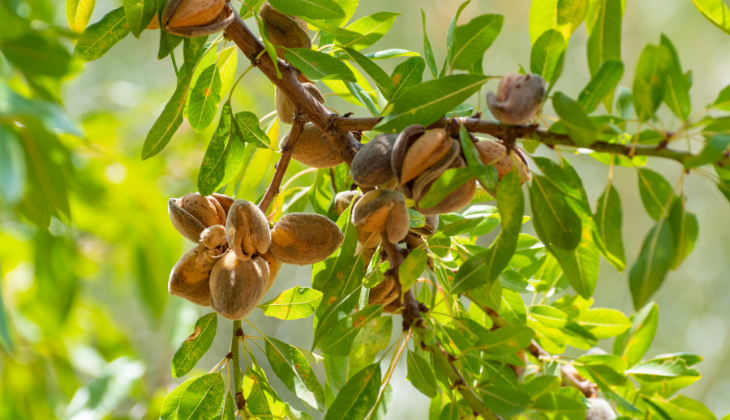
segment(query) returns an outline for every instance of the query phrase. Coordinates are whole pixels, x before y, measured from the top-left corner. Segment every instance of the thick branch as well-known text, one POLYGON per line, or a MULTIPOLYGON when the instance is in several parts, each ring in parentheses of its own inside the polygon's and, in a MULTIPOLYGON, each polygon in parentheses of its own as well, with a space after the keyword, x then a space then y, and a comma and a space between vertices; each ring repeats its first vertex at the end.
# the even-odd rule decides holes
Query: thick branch
POLYGON ((275 167, 276 169, 269 186, 266 191, 261 201, 258 206, 265 214, 274 197, 280 193, 279 189, 282 181, 287 169, 295 146, 303 129, 305 123, 304 119, 298 112, 290 133, 288 142, 281 151, 281 156, 275 167))
POLYGON ((311 96, 298 80, 298 70, 279 59, 278 64, 282 77, 278 78, 275 66, 268 54, 263 54, 259 59, 255 58, 265 49, 264 45, 260 42, 248 28, 234 9, 235 20, 225 29, 225 33, 264 75, 266 75, 275 86, 288 97, 292 104, 324 133, 332 143, 334 148, 339 151, 348 165, 350 164, 361 144, 347 131, 339 131, 332 126, 332 120, 338 117, 326 109, 321 103, 311 96))
MULTIPOLYGON (((430 125, 429 128, 446 127, 458 129, 458 124, 463 124, 470 132, 485 133, 504 140, 511 141, 520 138, 538 141, 548 146, 568 146, 577 147, 567 134, 554 133, 541 129, 536 125, 511 126, 470 117, 448 118, 444 117, 430 125)), ((659 157, 673 160, 683 163, 697 156, 690 152, 668 149, 665 145, 661 144, 657 146, 641 145, 636 146, 633 155, 659 157)), ((362 131, 371 130, 380 120, 380 118, 353 118, 336 117, 332 126, 339 130, 362 131)), ((588 146, 582 147, 594 151, 627 156, 631 156, 631 145, 614 144, 602 141, 597 141, 588 146)), ((724 165, 730 165, 730 157, 725 157, 718 162, 724 165)))

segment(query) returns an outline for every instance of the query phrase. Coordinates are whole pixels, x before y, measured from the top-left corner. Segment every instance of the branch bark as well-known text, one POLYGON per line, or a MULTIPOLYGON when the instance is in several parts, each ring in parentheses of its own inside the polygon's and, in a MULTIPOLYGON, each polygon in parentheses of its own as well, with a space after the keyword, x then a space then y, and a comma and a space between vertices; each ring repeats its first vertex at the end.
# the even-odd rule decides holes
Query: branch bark
POLYGON ((263 54, 259 59, 255 58, 265 49, 264 45, 260 42, 248 28, 234 9, 235 19, 225 30, 226 36, 232 40, 251 62, 253 66, 257 67, 278 89, 286 95, 295 107, 326 135, 334 147, 342 156, 348 166, 362 145, 352 135, 349 131, 341 131, 335 128, 332 123, 338 116, 329 111, 306 91, 297 78, 299 71, 281 60, 276 61, 282 76, 278 78, 275 65, 268 54, 263 54))
POLYGON ((305 124, 305 120, 303 116, 297 112, 294 123, 289 136, 289 140, 286 145, 281 151, 282 155, 276 165, 276 169, 269 186, 266 191, 261 201, 258 206, 265 214, 274 197, 280 193, 279 189, 284 176, 289 164, 295 146, 299 138, 305 124))

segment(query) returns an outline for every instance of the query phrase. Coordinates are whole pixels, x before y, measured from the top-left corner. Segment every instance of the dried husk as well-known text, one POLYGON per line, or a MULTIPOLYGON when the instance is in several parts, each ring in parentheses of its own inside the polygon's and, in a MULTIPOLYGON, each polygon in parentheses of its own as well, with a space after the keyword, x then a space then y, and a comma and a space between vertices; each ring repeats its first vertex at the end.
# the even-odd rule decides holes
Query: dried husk
MULTIPOLYGON (((285 94, 277 87, 275 89, 275 103, 278 116, 281 122, 292 125, 294 121, 294 113, 296 112, 296 108, 285 94)), ((313 98, 323 104, 325 103, 325 99, 317 87, 312 83, 302 83, 302 85, 313 98)))
POLYGON ((178 199, 172 198, 168 201, 168 212, 170 219, 175 227, 183 236, 192 241, 197 243, 204 229, 214 225, 225 224, 226 217, 226 213, 220 202, 213 196, 203 196, 198 193, 190 193, 178 199))
POLYGON ((400 186, 400 188, 408 198, 410 198, 417 202, 421 200, 425 195, 433 182, 443 174, 446 170, 451 168, 455 162, 459 159, 460 151, 460 144, 455 140, 451 139, 451 147, 447 153, 437 162, 423 171, 419 176, 410 182, 400 186))
POLYGON ((281 217, 279 221, 275 223, 271 231, 271 244, 270 249, 273 254, 284 263, 299 265, 307 265, 322 261, 331 255, 343 242, 344 236, 337 225, 325 216, 311 213, 291 213, 281 217))
MULTIPOLYGON (((301 133, 292 153, 292 158, 308 166, 316 168, 330 168, 338 165, 342 163, 343 159, 339 152, 333 147, 326 135, 319 130, 313 123, 306 123, 301 133)), ((287 145, 290 133, 287 133, 280 143, 283 150, 287 145)))
POLYGON ((349 207, 351 202, 356 196, 361 195, 360 191, 356 190, 351 190, 349 191, 343 191, 337 194, 335 198, 335 208, 339 216, 349 207))
POLYGON ((168 290, 171 295, 182 297, 200 306, 210 306, 210 292, 209 279, 211 270, 201 270, 196 267, 196 261, 198 257, 198 248, 196 247, 185 252, 175 265, 171 271, 168 283, 168 290))
POLYGON ((250 202, 245 200, 236 200, 231 207, 226 222, 226 237, 229 247, 240 260, 247 260, 257 253, 262 254, 267 252, 271 243, 271 237, 268 222, 265 215, 257 206, 250 202))
POLYGON ((513 125, 525 124, 534 118, 540 109, 546 93, 546 81, 538 74, 508 74, 501 78, 496 94, 492 92, 487 92, 487 104, 493 116, 503 123, 513 125))
POLYGON ((179 36, 191 38, 210 35, 223 30, 234 20, 236 15, 231 6, 223 0, 169 0, 164 8, 162 18, 162 24, 166 32, 179 36))
MULTIPOLYGON (((426 209, 419 207, 420 199, 416 203, 416 210, 426 216, 432 216, 440 214, 452 212, 460 209, 469 204, 476 192, 476 179, 471 179, 442 199, 436 206, 426 209)), ((459 156, 450 168, 466 167, 466 162, 459 156)), ((433 183, 430 183, 428 187, 423 189, 421 197, 425 196, 433 183)))
POLYGON ((371 190, 355 203, 353 211, 352 220, 353 224, 365 232, 387 232, 389 242, 396 244, 407 235, 409 226, 409 217, 408 212, 403 195, 395 191, 391 190, 378 189, 376 190, 371 190))
POLYGON ((373 188, 391 182, 395 177, 391 165, 391 157, 394 145, 398 135, 394 134, 379 134, 360 149, 353 159, 351 167, 351 172, 354 182, 361 187, 368 188, 373 188))
POLYGON ((425 216, 426 225, 416 228, 410 228, 410 231, 418 235, 429 236, 434 234, 438 228, 439 224, 439 219, 438 215, 433 215, 429 216, 425 216))
POLYGON ((210 274, 210 306, 222 316, 228 319, 235 320, 242 319, 253 311, 268 290, 270 278, 269 266, 266 260, 261 256, 256 256, 245 261, 238 259, 234 253, 228 252, 216 263, 210 274))
POLYGON ((426 132, 426 128, 421 125, 415 124, 405 128, 405 129, 399 133, 394 144, 391 159, 391 167, 399 185, 401 184, 401 178, 403 163, 407 149, 426 132))
POLYGON ((369 305, 386 304, 397 298, 397 291, 394 278, 392 276, 386 275, 384 279, 378 284, 370 289, 368 303, 369 305))
POLYGON ((261 255, 268 265, 269 271, 269 281, 266 290, 268 291, 275 281, 283 265, 283 262, 274 256, 270 250, 266 253, 261 255))
MULTIPOLYGON (((312 45, 308 34, 309 30, 307 23, 298 17, 287 15, 276 10, 267 2, 262 5, 259 14, 266 26, 269 41, 275 46, 279 46, 287 48, 302 48, 311 49, 312 45)), ((277 57, 284 58, 286 50, 280 48, 276 48, 277 57)))
MULTIPOLYGON (((345 191, 338 193, 335 199, 335 208, 339 216, 350 206, 350 202, 354 199, 357 201, 362 195, 359 191, 355 190, 353 191, 345 191)), ((356 230, 358 241, 363 248, 377 248, 380 243, 380 234, 375 232, 367 232, 356 226, 356 230)))
POLYGON ((441 160, 451 150, 453 141, 444 129, 438 128, 426 132, 408 147, 404 156, 401 172, 400 184, 404 184, 414 179, 441 160))

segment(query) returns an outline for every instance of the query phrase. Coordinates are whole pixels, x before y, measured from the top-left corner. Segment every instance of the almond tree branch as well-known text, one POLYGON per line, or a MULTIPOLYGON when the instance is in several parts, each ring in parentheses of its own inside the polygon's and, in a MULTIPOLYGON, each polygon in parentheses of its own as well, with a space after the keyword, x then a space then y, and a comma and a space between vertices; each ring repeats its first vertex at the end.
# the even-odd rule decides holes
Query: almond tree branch
MULTIPOLYGON (((552 133, 543 129, 536 125, 528 125, 514 126, 468 117, 449 118, 443 117, 429 126, 429 128, 445 127, 458 133, 458 124, 462 124, 471 132, 488 134, 511 143, 520 138, 538 141, 550 147, 559 145, 577 147, 574 141, 567 134, 552 133)), ((683 163, 698 156, 688 151, 678 151, 667 148, 665 143, 657 145, 636 145, 633 156, 646 156, 659 157, 673 160, 683 163)), ((357 118, 335 117, 333 121, 333 127, 338 130, 359 131, 371 130, 381 119, 377 117, 369 118, 357 118)), ((626 145, 597 141, 583 148, 589 149, 599 152, 628 156, 632 156, 631 145, 626 145)), ((726 156, 717 162, 724 165, 730 165, 730 157, 726 156)))
POLYGON ((281 156, 275 167, 275 173, 261 201, 258 206, 265 214, 274 197, 280 193, 279 189, 284 176, 289 164, 294 148, 299 138, 305 124, 305 120, 303 116, 297 112, 295 115, 295 119, 289 136, 289 140, 285 146, 281 150, 281 156))
MULTIPOLYGON (((459 370, 452 361, 457 360, 445 350, 436 339, 433 333, 429 334, 429 328, 425 324, 420 314, 428 309, 417 301, 411 289, 402 294, 403 315, 403 324, 404 330, 409 329, 415 334, 418 342, 432 353, 436 362, 449 379, 452 388, 456 389, 473 410, 487 420, 499 420, 499 417, 492 412, 464 379, 459 370)), ((381 236, 381 245, 390 263, 397 286, 400 292, 400 282, 398 276, 398 270, 403 261, 403 256, 398 246, 389 242, 387 233, 383 232, 381 236)))
POLYGON ((266 50, 264 45, 256 38, 233 8, 231 8, 235 16, 234 20, 225 30, 225 35, 232 40, 251 62, 253 66, 258 68, 291 102, 302 114, 326 135, 334 147, 342 156, 345 162, 349 165, 361 145, 348 131, 340 131, 331 124, 337 115, 330 112, 317 100, 311 96, 298 80, 299 71, 282 60, 277 61, 282 77, 278 78, 275 65, 271 58, 266 53, 257 58, 261 52, 266 50))

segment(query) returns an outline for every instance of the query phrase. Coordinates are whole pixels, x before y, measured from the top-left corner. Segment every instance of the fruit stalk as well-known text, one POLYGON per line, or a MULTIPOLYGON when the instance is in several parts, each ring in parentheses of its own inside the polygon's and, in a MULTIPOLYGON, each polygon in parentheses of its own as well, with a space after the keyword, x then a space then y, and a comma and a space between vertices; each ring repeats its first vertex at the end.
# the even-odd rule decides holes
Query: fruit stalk
POLYGON ((265 214, 275 196, 279 194, 279 189, 284 176, 289 164, 295 146, 303 129, 305 122, 304 117, 299 114, 295 119, 290 134, 289 141, 281 151, 281 156, 275 167, 275 172, 269 185, 261 201, 258 206, 265 214))

